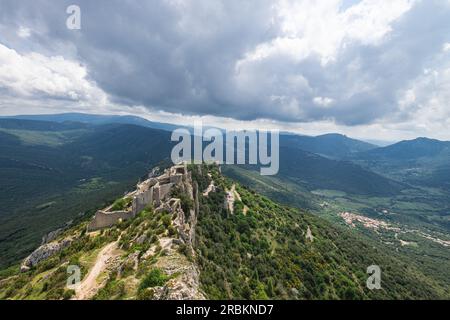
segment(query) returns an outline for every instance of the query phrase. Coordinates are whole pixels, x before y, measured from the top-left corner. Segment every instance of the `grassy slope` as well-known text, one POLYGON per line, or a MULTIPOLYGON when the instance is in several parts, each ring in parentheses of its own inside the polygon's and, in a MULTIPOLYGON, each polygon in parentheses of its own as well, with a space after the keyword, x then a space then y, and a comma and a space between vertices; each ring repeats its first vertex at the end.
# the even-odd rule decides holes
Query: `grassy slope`
MULTIPOLYGON (((164 250, 157 246, 155 252, 150 258, 141 260, 137 270, 134 270, 134 261, 127 263, 126 258, 138 252, 142 255, 152 246, 156 246, 158 237, 167 236, 167 226, 171 224, 171 215, 165 212, 157 214, 150 209, 145 209, 135 219, 124 222, 112 228, 91 234, 85 234, 87 223, 84 218, 73 227, 65 231, 57 240, 69 237, 73 239, 71 245, 55 256, 43 261, 26 273, 20 273, 17 266, 0 272, 0 299, 43 299, 58 300, 71 298, 75 293, 66 287, 68 265, 76 265, 80 267, 82 280, 86 277, 96 258, 101 249, 108 244, 120 238, 120 261, 122 265, 122 271, 120 276, 115 272, 101 274, 99 278, 105 280, 104 285, 93 298, 103 300, 147 298, 143 294, 142 284, 148 275, 158 269, 156 265, 165 255, 164 250), (137 245, 132 240, 143 234, 147 235, 147 239, 144 244, 137 245)), ((187 257, 179 252, 178 258, 180 262, 186 263, 187 257)), ((159 281, 165 282, 171 278, 161 273, 159 281)))

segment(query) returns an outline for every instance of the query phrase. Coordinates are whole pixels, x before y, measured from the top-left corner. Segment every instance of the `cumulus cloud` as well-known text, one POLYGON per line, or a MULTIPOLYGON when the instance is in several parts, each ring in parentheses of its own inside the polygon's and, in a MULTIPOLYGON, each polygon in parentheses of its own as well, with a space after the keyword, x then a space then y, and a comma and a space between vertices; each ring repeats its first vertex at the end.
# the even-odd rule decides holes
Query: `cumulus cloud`
POLYGON ((73 61, 67 60, 60 56, 51 57, 47 57, 37 53, 33 53, 21 55, 14 50, 6 47, 0 44, 0 87, 12 96, 23 98, 27 97, 32 98, 38 96, 42 96, 55 99, 81 101, 85 101, 96 104, 105 104, 106 95, 91 82, 87 78, 87 72, 85 68, 78 63, 73 61))
POLYGON ((392 29, 390 25, 412 7, 413 1, 409 0, 386 1, 370 0, 365 0, 342 11, 342 1, 336 0, 318 2, 309 0, 282 0, 276 4, 276 13, 279 19, 280 31, 270 42, 259 44, 254 51, 248 54, 246 60, 252 61, 264 59, 273 55, 284 55, 292 57, 295 61, 301 61, 312 55, 318 55, 323 65, 335 60, 340 51, 353 41, 363 45, 377 45, 392 29))
POLYGON ((343 131, 381 127, 396 131, 409 126, 415 132, 432 131, 430 125, 437 120, 443 127, 450 115, 447 107, 450 18, 450 3, 437 0, 332 0, 324 1, 302 0, 257 0, 245 1, 173 0, 136 2, 132 1, 78 1, 82 14, 82 30, 67 30, 66 25, 66 8, 72 1, 37 0, 33 2, 2 0, 0 14, 0 93, 8 92, 10 102, 16 94, 21 103, 25 98, 81 101, 86 105, 107 105, 124 110, 149 110, 156 113, 190 116, 201 116, 270 123, 288 128, 301 126, 315 129, 327 123, 331 129, 339 128, 343 131))

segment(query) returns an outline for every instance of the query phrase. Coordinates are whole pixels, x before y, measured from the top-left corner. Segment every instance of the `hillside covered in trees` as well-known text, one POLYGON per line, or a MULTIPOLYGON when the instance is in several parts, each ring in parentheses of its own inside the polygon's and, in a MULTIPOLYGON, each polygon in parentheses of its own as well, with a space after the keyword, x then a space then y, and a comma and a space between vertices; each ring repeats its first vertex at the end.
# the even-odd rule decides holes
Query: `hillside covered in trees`
POLYGON ((384 252, 383 248, 374 242, 370 242, 345 229, 336 227, 324 220, 305 211, 281 205, 221 175, 214 167, 210 167, 210 177, 195 167, 193 176, 198 182, 200 189, 206 187, 210 179, 214 180, 217 191, 201 198, 199 220, 197 228, 197 259, 201 270, 200 279, 204 290, 211 299, 260 299, 264 298, 279 299, 416 299, 443 298, 449 296, 448 287, 443 286, 406 262, 396 259, 384 252), (372 265, 379 265, 382 271, 382 290, 370 290, 366 287, 367 267, 372 265), (234 184, 239 198, 234 202, 234 215, 224 208, 224 199, 234 184), (313 237, 312 241, 306 238, 308 227, 313 237))

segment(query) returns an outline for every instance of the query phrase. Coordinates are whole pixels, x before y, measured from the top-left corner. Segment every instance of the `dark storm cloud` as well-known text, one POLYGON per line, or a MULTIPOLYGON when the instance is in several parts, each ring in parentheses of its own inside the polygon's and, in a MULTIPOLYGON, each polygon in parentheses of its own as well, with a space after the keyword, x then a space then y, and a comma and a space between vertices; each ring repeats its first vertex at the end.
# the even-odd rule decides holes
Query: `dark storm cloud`
MULTIPOLYGON (((324 63, 321 54, 313 50, 300 59, 281 50, 253 60, 248 57, 262 44, 273 44, 276 39, 283 36, 282 22, 272 1, 115 1, 22 1, 2 0, 0 14, 1 43, 22 53, 34 51, 50 56, 59 55, 79 61, 87 67, 89 77, 117 103, 127 105, 142 105, 152 109, 178 113, 221 116, 244 120, 264 118, 286 121, 310 122, 329 119, 348 125, 366 124, 387 117, 408 117, 407 112, 399 110, 398 102, 401 94, 423 71, 448 39, 450 32, 450 14, 448 1, 420 1, 401 17, 388 25, 393 29, 378 43, 363 43, 357 39, 342 40, 331 62, 324 63), (78 31, 68 30, 65 26, 67 15, 64 10, 71 4, 79 4, 82 12, 82 29, 78 31), (22 26, 32 29, 32 35, 25 41, 17 36, 16 30, 22 26)), ((357 3, 352 1, 341 8, 346 9, 357 3)))

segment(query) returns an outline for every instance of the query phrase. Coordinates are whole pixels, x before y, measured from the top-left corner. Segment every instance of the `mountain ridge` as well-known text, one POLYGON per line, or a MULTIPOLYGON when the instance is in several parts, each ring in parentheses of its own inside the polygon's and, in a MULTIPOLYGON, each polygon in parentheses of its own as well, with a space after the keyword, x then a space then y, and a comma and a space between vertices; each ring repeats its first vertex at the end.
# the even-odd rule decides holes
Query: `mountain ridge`
POLYGON ((70 122, 92 124, 90 125, 117 124, 129 124, 167 131, 171 131, 181 126, 166 123, 154 122, 137 116, 129 115, 104 115, 80 113, 63 113, 59 114, 48 114, 26 115, 6 116, 0 117, 0 119, 36 120, 60 123, 70 122))
POLYGON ((450 142, 427 138, 425 137, 419 137, 415 139, 402 141, 388 146, 365 151, 356 155, 357 158, 383 159, 404 160, 410 160, 425 157, 435 156, 444 151, 450 149, 450 142))

